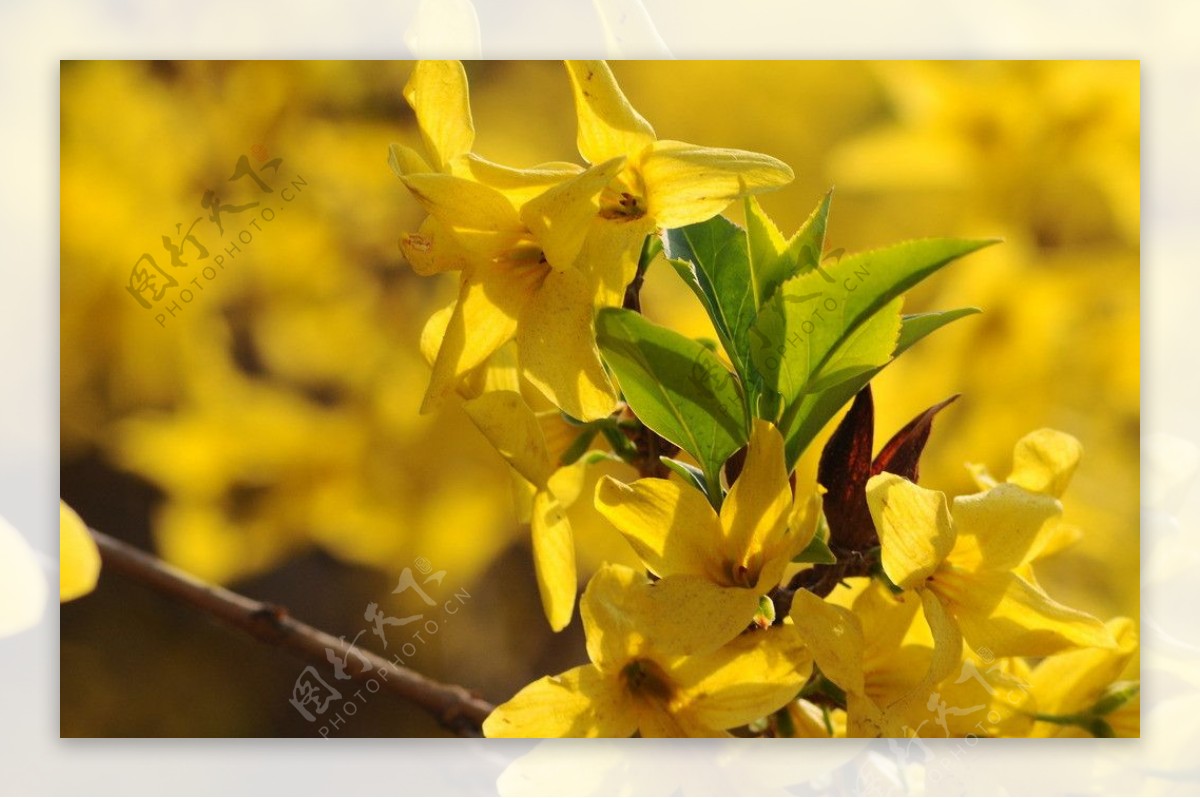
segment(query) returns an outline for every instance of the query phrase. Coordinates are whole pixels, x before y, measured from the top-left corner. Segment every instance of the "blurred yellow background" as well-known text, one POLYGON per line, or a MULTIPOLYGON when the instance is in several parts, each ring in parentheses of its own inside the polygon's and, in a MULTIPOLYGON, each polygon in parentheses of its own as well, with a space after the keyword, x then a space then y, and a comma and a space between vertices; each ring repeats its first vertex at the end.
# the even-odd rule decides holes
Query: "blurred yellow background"
MULTIPOLYGON (((429 372, 417 344, 426 317, 454 296, 453 279, 418 279, 402 260, 396 240, 424 215, 386 165, 387 145, 420 138, 401 93, 411 65, 381 62, 64 62, 61 75, 61 494, 95 527, 150 549, 192 573, 287 607, 298 617, 350 640, 363 627, 367 603, 401 615, 395 580, 420 556, 445 573, 445 591, 469 590, 468 606, 408 664, 432 676, 469 685, 496 702, 543 673, 558 672, 584 659, 579 622, 555 637, 541 618, 524 529, 516 522, 507 468, 456 407, 425 418, 416 413, 429 372), (164 237, 180 249, 174 266, 164 237)), ((1006 475, 1013 442, 1046 425, 1072 433, 1085 445, 1085 458, 1065 499, 1067 518, 1086 532, 1078 547, 1047 560, 1038 575, 1054 597, 1104 617, 1138 612, 1139 260, 1139 76, 1136 62, 908 63, 791 62, 626 62, 612 65, 619 83, 661 137, 766 152, 794 167, 796 182, 760 199, 786 233, 796 228, 830 186, 835 186, 828 247, 856 251, 920 236, 1001 236, 1005 243, 957 263, 910 295, 905 312, 973 305, 984 310, 921 343, 876 380, 877 446, 917 412, 955 392, 964 397, 939 416, 923 461, 921 483, 955 494, 972 491, 966 461, 1006 475)), ((186 735, 307 736, 317 732, 288 702, 300 664, 112 578, 93 596, 62 609, 62 733, 66 736, 186 735)), ((468 63, 479 155, 515 166, 577 158, 571 92, 558 62, 468 63)), ((692 335, 712 335, 699 304, 669 269, 652 270, 642 301, 647 315, 692 335)), ((432 722, 388 695, 378 695, 338 735, 439 735, 432 722)), ((570 508, 586 576, 604 558, 634 562, 623 541, 581 499, 570 508)), ((801 485, 812 483, 820 440, 801 463, 801 485)))

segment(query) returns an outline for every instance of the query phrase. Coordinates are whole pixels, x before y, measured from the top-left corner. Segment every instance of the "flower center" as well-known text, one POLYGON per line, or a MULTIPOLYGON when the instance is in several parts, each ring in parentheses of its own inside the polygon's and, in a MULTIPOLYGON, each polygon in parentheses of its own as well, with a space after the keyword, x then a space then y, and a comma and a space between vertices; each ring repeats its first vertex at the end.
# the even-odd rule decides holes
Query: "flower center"
POLYGON ((599 212, 601 217, 612 220, 629 221, 644 217, 647 213, 644 188, 641 184, 640 176, 627 170, 620 175, 601 192, 599 199, 599 212))
POLYGON ((762 566, 761 557, 755 556, 744 562, 726 561, 724 575, 730 587, 753 588, 756 584, 761 574, 762 566))
POLYGON ((668 676, 658 664, 648 659, 635 659, 628 663, 621 671, 621 677, 626 689, 633 695, 657 699, 667 702, 673 697, 674 689, 668 676))

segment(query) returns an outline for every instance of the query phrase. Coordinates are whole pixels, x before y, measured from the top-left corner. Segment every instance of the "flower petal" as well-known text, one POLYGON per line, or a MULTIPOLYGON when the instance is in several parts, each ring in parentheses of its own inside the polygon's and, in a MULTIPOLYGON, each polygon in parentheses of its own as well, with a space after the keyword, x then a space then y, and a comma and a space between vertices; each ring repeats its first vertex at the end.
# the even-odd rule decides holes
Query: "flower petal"
POLYGON ((594 664, 607 672, 617 672, 647 648, 647 641, 636 616, 629 611, 632 592, 644 588, 648 581, 645 576, 626 566, 605 563, 590 579, 580 602, 580 609, 589 657, 594 664))
POLYGON ((65 502, 60 501, 60 600, 64 602, 73 600, 89 593, 94 589, 98 581, 101 565, 99 550, 85 523, 65 502))
POLYGON ((467 80, 462 64, 457 61, 420 61, 416 65, 404 89, 404 96, 416 115, 423 140, 436 169, 443 171, 451 160, 470 151, 474 141, 474 129, 470 110, 467 80))
POLYGON ((514 206, 501 192, 474 181, 446 174, 412 174, 401 179, 414 196, 441 225, 443 230, 451 232, 461 247, 487 261, 496 259, 515 247, 526 234, 514 206))
POLYGON ((647 213, 662 228, 675 228, 704 221, 720 213, 735 199, 786 185, 795 178, 792 169, 782 162, 767 155, 741 150, 700 147, 676 141, 656 141, 641 163, 641 173, 646 190, 647 213))
POLYGON ((717 553, 722 537, 719 519, 706 498, 693 487, 662 479, 641 479, 629 485, 605 475, 596 486, 595 504, 597 510, 622 533, 649 570, 658 575, 691 574, 719 580, 723 564, 717 553))
MULTIPOLYGON (((721 508, 720 517, 726 540, 726 551, 735 568, 741 566, 751 582, 743 586, 753 586, 763 590, 776 586, 759 584, 765 554, 778 548, 778 544, 787 531, 792 502, 792 497, 784 455, 784 443, 781 435, 770 422, 755 419, 743 469, 730 490, 721 508)), ((734 577, 738 581, 741 574, 735 572, 734 577)))
POLYGON ((955 534, 944 494, 922 488, 896 475, 885 473, 870 478, 866 487, 868 503, 881 543, 883 569, 895 585, 908 589, 917 586, 933 573, 954 546, 955 534))
POLYGON ((492 738, 625 737, 629 737, 638 727, 633 703, 623 694, 618 681, 591 665, 584 665, 555 676, 547 676, 525 687, 507 702, 497 707, 483 724, 484 736, 492 738))
POLYGON ((1063 494, 1082 456, 1082 446, 1078 440, 1069 434, 1050 429, 1040 429, 1021 438, 1014 447, 1013 469, 1007 481, 1033 491, 1059 497, 1063 494))
POLYGON ((607 64, 602 61, 567 61, 566 65, 573 89, 578 121, 578 150, 587 162, 597 164, 619 156, 633 156, 654 142, 655 134, 652 127, 632 106, 624 96, 607 64))
MULTIPOLYGON (((1050 715, 1066 715, 1084 711, 1097 701, 1108 687, 1121 677, 1138 650, 1138 636, 1135 622, 1128 618, 1115 618, 1106 625, 1117 642, 1116 649, 1081 649, 1067 652, 1043 659, 1029 676, 1029 688, 1035 699, 1038 712, 1050 715)), ((1033 736, 1049 736, 1057 729, 1056 725, 1043 722, 1035 725, 1033 736)))
POLYGON ((729 642, 749 625, 758 606, 759 596, 751 590, 718 586, 702 575, 675 574, 647 584, 645 589, 635 591, 629 596, 630 610, 641 618, 641 627, 655 650, 664 655, 689 655, 709 652, 729 642))
POLYGON ((642 247, 647 235, 654 233, 655 227, 653 218, 645 217, 630 219, 607 219, 597 216, 592 221, 579 257, 576 262, 578 268, 590 277, 596 306, 601 307, 614 307, 622 304, 627 287, 635 278, 642 247))
POLYGON ((452 313, 439 349, 421 412, 428 412, 456 390, 460 378, 495 352, 516 334, 520 313, 536 293, 545 271, 534 268, 495 266, 489 269, 476 269, 464 275, 458 300, 452 313))
POLYGON ((513 207, 519 208, 551 187, 566 181, 582 172, 582 167, 574 164, 545 164, 528 169, 520 169, 498 164, 473 154, 469 154, 463 158, 456 160, 451 167, 451 174, 477 182, 496 190, 506 197, 513 207))
POLYGON ((401 237, 399 243, 402 253, 416 274, 426 276, 445 272, 466 270, 473 261, 473 254, 462 246, 454 235, 434 216, 428 216, 422 223, 417 233, 407 233, 401 237))
MULTIPOLYGON (((1028 561, 1032 546, 1048 525, 1056 524, 1063 510, 1058 500, 1048 495, 1032 492, 1014 484, 1004 483, 982 493, 956 497, 953 502, 953 516, 959 540, 972 538, 978 549, 980 561, 977 567, 997 571, 1009 571, 1028 561)), ((958 558, 951 555, 950 560, 958 564, 958 558)))
POLYGON ((624 162, 624 158, 614 158, 571 179, 560 182, 523 204, 519 217, 540 243, 549 263, 557 269, 572 268, 599 211, 598 196, 620 170, 624 162))
POLYGON ((554 469, 547 448, 537 416, 519 394, 513 391, 489 392, 462 404, 465 412, 497 451, 519 474, 539 488, 544 489, 554 469))
POLYGON ((973 572, 950 572, 942 570, 929 581, 929 589, 941 597, 961 629, 964 637, 977 652, 987 650, 996 656, 1044 656, 1077 646, 1112 647, 1115 643, 1109 631, 1094 617, 1056 602, 1041 590, 1015 574, 989 571, 973 572))
POLYGON ((420 154, 411 148, 400 144, 393 143, 389 145, 388 164, 396 176, 402 178, 411 174, 429 173, 434 171, 420 154))
POLYGON ((637 708, 639 733, 641 737, 663 739, 728 737, 729 735, 720 730, 709 728, 695 719, 685 712, 673 711, 661 702, 653 701, 640 701, 637 708))
POLYGON ((783 625, 742 635, 720 649, 707 654, 685 658, 674 667, 671 674, 680 690, 684 705, 678 711, 693 718, 701 724, 716 729, 729 729, 746 724, 770 714, 793 700, 811 673, 812 661, 799 632, 791 626, 783 625))
MULTIPOLYGON (((920 595, 925 617, 934 642, 933 652, 922 678, 914 684, 910 682, 908 688, 896 699, 884 706, 877 717, 867 705, 868 725, 878 726, 885 737, 909 736, 914 732, 908 723, 926 711, 939 683, 948 677, 962 662, 962 635, 936 594, 922 589, 920 595)), ((903 657, 905 673, 916 663, 924 660, 911 655, 903 657)), ((897 692, 893 687, 888 693, 897 692)))
POLYGON ((569 521, 557 499, 547 491, 540 491, 535 495, 531 522, 532 544, 537 580, 544 611, 552 629, 557 633, 568 625, 573 614, 577 584, 573 535, 569 521))
POLYGON ((587 421, 606 417, 616 409, 616 393, 604 370, 595 341, 592 298, 587 279, 580 272, 550 270, 534 302, 529 303, 521 317, 517 332, 519 356, 524 376, 557 406, 573 417, 587 421))
POLYGON ((863 693, 865 689, 863 659, 865 645, 861 624, 851 611, 825 601, 807 590, 799 590, 794 594, 790 617, 817 665, 823 674, 848 693, 863 693))

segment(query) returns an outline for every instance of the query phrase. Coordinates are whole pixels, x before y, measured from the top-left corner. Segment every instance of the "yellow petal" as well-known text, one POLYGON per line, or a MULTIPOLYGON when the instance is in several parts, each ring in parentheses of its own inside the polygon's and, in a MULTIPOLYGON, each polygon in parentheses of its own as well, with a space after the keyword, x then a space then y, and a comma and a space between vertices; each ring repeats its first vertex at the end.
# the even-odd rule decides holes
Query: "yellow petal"
POLYGON ((639 734, 644 738, 668 739, 722 737, 729 736, 718 730, 709 728, 682 712, 675 712, 659 701, 640 701, 637 705, 639 734))
POLYGON ((648 581, 645 576, 625 566, 605 563, 590 579, 580 602, 580 610, 584 628, 587 650, 591 661, 605 671, 616 673, 646 649, 647 642, 637 618, 628 611, 631 606, 636 606, 637 602, 630 603, 630 597, 635 590, 644 590, 648 581))
POLYGON ((781 625, 743 635, 712 653, 685 658, 672 669, 671 675, 680 690, 688 716, 713 729, 729 729, 746 724, 770 714, 793 700, 811 673, 812 660, 799 633, 791 626, 781 625))
MULTIPOLYGON (((977 567, 1001 571, 1011 570, 1028 561, 1032 546, 1048 525, 1055 524, 1063 511, 1058 500, 1050 496, 1032 492, 1016 485, 1005 483, 983 493, 956 497, 953 503, 953 516, 958 539, 971 538, 977 547, 981 561, 977 567)), ((959 564, 958 557, 952 556, 951 561, 959 564)))
POLYGON ((625 159, 615 158, 549 188, 523 205, 519 217, 539 241, 549 263, 557 269, 572 268, 599 211, 599 194, 617 174, 625 159))
POLYGON ((647 213, 662 228, 675 228, 704 221, 720 213, 735 199, 786 185, 795 178, 792 169, 782 162, 767 155, 740 150, 699 147, 681 142, 664 140, 656 142, 641 162, 641 172, 646 191, 647 213))
POLYGON ((417 233, 408 233, 403 235, 399 242, 402 253, 416 274, 426 276, 451 271, 459 271, 467 269, 473 261, 473 254, 462 246, 454 235, 434 216, 428 216, 422 223, 417 233))
POLYGON ((627 287, 635 277, 642 247, 646 237, 655 231, 654 220, 648 217, 617 220, 598 217, 593 218, 576 266, 589 276, 596 305, 600 307, 616 307, 622 304, 627 287))
POLYGON ((497 707, 483 724, 484 736, 492 738, 629 737, 637 729, 637 718, 633 705, 623 693, 618 681, 590 665, 575 668, 557 676, 547 676, 525 687, 510 700, 497 707))
POLYGON ((1071 524, 1064 523, 1060 520, 1047 525, 1032 544, 1026 559, 1029 561, 1050 556, 1071 547, 1080 541, 1084 535, 1083 530, 1071 524))
POLYGON ((941 570, 929 582, 929 590, 936 592, 955 619, 965 638, 976 651, 997 656, 1044 656, 1077 646, 1113 647, 1113 637, 1098 620, 1087 614, 1055 602, 1041 590, 1015 574, 989 571, 971 573, 941 570))
POLYGON ((797 489, 789 517, 788 528, 791 545, 789 559, 801 553, 815 537, 820 521, 823 505, 823 497, 827 490, 818 484, 810 494, 797 489))
POLYGON ((595 504, 597 510, 624 535, 649 570, 658 575, 681 574, 699 575, 721 582, 723 562, 717 552, 722 540, 720 521, 706 498, 696 488, 663 479, 642 479, 628 485, 605 475, 596 486, 595 504))
POLYGON ((101 565, 99 550, 86 525, 78 515, 64 502, 60 501, 60 600, 65 602, 78 598, 91 592, 97 584, 101 565))
POLYGON ((1071 435, 1051 429, 1041 429, 1027 435, 1018 441, 1014 449, 1013 469, 1007 481, 1033 491, 1059 497, 1063 494, 1082 456, 1082 447, 1079 441, 1071 435))
POLYGON ((451 160, 470 151, 474 141, 474 129, 471 115, 466 74, 459 61, 419 61, 404 89, 405 98, 416 114, 423 141, 436 169, 443 171, 451 160))
MULTIPOLYGON (((1116 648, 1110 649, 1091 648, 1071 651, 1046 658, 1039 663, 1029 676, 1029 690, 1035 698, 1037 711, 1044 714, 1057 715, 1072 714, 1086 710, 1099 699, 1106 688, 1121 678, 1138 649, 1138 636, 1135 622, 1127 618, 1115 618, 1106 625, 1116 642, 1116 648)), ((1035 726, 1034 736, 1046 736, 1052 732, 1053 724, 1040 723, 1035 726)))
MULTIPOLYGON (((1084 711, 1098 701, 1107 687, 1126 674, 1129 663, 1138 652, 1138 629, 1131 618, 1114 618, 1106 625, 1118 644, 1115 649, 1086 648, 1051 656, 1041 661, 1028 678, 1028 689, 1036 702, 1037 712, 1050 715, 1068 715, 1084 711)), ((1034 725, 1030 737, 1054 737, 1062 729, 1060 725, 1041 721, 1034 725)))
POLYGON ((434 171, 422 156, 414 150, 404 145, 394 143, 389 146, 388 163, 394 174, 402 178, 408 175, 426 173, 434 171))
MULTIPOLYGON (((550 490, 558 499, 563 507, 570 507, 577 500, 583 489, 587 476, 587 463, 582 459, 569 466, 559 466, 552 475, 549 481, 550 490)), ((553 459, 553 447, 550 453, 553 459)))
POLYGON ((464 276, 458 301, 453 310, 434 364, 432 376, 421 411, 428 412, 456 390, 460 378, 495 352, 516 334, 518 317, 525 306, 536 293, 545 271, 534 268, 497 266, 492 269, 477 269, 464 276))
POLYGON ((572 417, 587 421, 606 417, 616 409, 616 394, 604 370, 595 341, 592 298, 587 279, 580 272, 550 270, 535 300, 529 303, 521 317, 517 332, 519 356, 523 375, 552 402, 572 417))
POLYGON ((967 463, 966 467, 972 479, 980 490, 988 490, 994 487, 998 484, 997 480, 992 476, 985 465, 976 463, 967 463))
POLYGON ((850 578, 847 582, 852 588, 845 592, 837 588, 827 600, 845 606, 850 606, 860 622, 867 645, 867 671, 873 670, 873 665, 886 665, 886 659, 903 646, 917 615, 922 600, 913 593, 893 594, 891 590, 879 580, 867 578, 850 578), (849 599, 844 603, 838 601, 842 598, 849 599), (871 661, 877 653, 880 658, 871 661))
POLYGON ((864 693, 864 669, 863 665, 864 641, 862 627, 852 611, 825 601, 807 590, 799 590, 794 594, 790 617, 821 672, 846 692, 864 693))
POLYGON ((720 517, 725 534, 727 556, 734 566, 733 583, 743 586, 769 589, 775 585, 759 585, 766 552, 774 549, 787 531, 792 498, 784 456, 783 438, 773 425, 766 421, 755 419, 743 469, 730 490, 721 508, 720 517))
POLYGON ((498 391, 485 394, 463 403, 463 409, 492 445, 511 466, 527 480, 542 490, 546 487, 553 468, 537 416, 518 393, 511 391, 498 391))
POLYGON ((944 494, 922 488, 896 475, 885 473, 871 478, 866 485, 868 503, 881 543, 883 568, 893 583, 902 588, 914 588, 934 572, 954 546, 955 536, 944 494))
POLYGON ((645 588, 633 591, 628 599, 630 612, 642 619, 640 625, 655 651, 665 655, 689 655, 709 652, 727 643, 748 627, 758 607, 759 595, 750 590, 718 586, 702 575, 675 574, 647 584, 645 588))
MULTIPOLYGON (((565 420, 559 410, 555 409, 537 413, 536 416, 546 442, 552 463, 559 464, 566 451, 575 443, 582 431, 580 427, 565 420)), ((563 493, 556 490, 556 495, 567 504, 572 502, 566 500, 563 493)))
POLYGON ((578 150, 587 162, 597 164, 619 156, 633 156, 654 142, 655 135, 652 127, 630 104, 621 91, 607 64, 602 61, 567 61, 566 65, 573 89, 578 121, 578 150))
POLYGON ((47 595, 47 583, 32 550, 16 529, 0 517, 0 639, 15 634, 34 626, 40 620, 45 607, 47 595))
POLYGON ((573 537, 570 523, 557 499, 550 492, 540 491, 535 495, 531 523, 532 543, 538 586, 545 614, 553 630, 560 631, 568 625, 573 613, 577 583, 573 537))
POLYGON ((925 617, 934 641, 933 654, 923 677, 903 693, 902 697, 893 701, 883 708, 878 723, 886 736, 909 736, 908 721, 927 710, 929 699, 936 691, 937 685, 953 673, 962 663, 962 635, 937 595, 927 590, 920 590, 920 594, 925 617))
POLYGON ((502 193, 514 207, 519 208, 548 189, 581 173, 583 168, 575 164, 561 163, 545 164, 529 169, 513 168, 492 162, 473 154, 469 154, 451 164, 450 174, 481 183, 502 193))
POLYGON ((474 181, 446 174, 414 174, 401 178, 405 185, 430 214, 440 222, 442 229, 451 232, 460 246, 484 261, 494 260, 517 246, 526 235, 515 207, 501 192, 474 181))

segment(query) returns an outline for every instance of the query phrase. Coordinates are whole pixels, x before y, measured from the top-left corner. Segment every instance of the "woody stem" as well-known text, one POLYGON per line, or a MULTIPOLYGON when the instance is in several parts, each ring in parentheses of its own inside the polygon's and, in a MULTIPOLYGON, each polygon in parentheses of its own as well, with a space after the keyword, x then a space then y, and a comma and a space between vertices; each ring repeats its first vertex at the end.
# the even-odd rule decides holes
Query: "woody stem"
POLYGON ((95 530, 90 531, 100 551, 105 573, 118 573, 160 594, 252 636, 261 642, 279 647, 300 658, 318 664, 326 664, 328 650, 345 662, 356 661, 365 667, 346 668, 347 676, 364 683, 373 680, 379 685, 416 705, 429 714, 444 728, 460 736, 480 736, 483 722, 494 707, 460 686, 438 682, 290 617, 285 608, 252 599, 221 587, 205 583, 149 554, 95 530))

